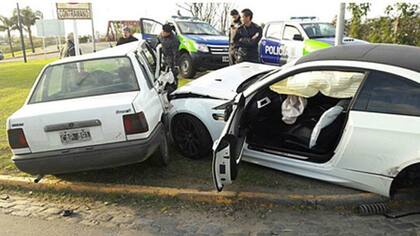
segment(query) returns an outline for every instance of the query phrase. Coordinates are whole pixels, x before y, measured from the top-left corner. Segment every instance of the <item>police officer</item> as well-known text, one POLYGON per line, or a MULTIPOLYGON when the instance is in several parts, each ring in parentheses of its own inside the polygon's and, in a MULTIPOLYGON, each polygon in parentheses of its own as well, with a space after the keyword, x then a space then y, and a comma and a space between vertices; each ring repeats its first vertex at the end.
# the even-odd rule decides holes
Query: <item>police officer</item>
POLYGON ((116 45, 118 46, 119 45, 126 44, 124 43, 129 43, 134 41, 138 41, 138 39, 133 36, 132 33, 131 29, 128 27, 124 27, 123 30, 123 37, 122 37, 118 40, 116 45))
POLYGON ((244 9, 240 12, 242 13, 241 17, 242 25, 238 29, 234 37, 234 42, 236 49, 236 64, 244 61, 255 62, 259 62, 258 48, 258 44, 262 36, 262 28, 253 22, 252 23, 253 13, 250 9, 244 9))
POLYGON ((232 22, 230 26, 229 37, 229 64, 231 65, 235 64, 235 52, 236 50, 235 45, 233 40, 237 31, 237 30, 241 24, 241 21, 239 13, 236 9, 233 9, 230 13, 230 14, 232 18, 232 22))
POLYGON ((180 43, 173 31, 173 27, 169 24, 165 24, 162 26, 162 30, 159 36, 159 40, 162 46, 162 51, 164 58, 164 60, 167 65, 171 70, 175 78, 175 83, 174 88, 175 90, 178 84, 178 80, 177 78, 178 72, 176 66, 177 66, 177 62, 178 50, 180 43))

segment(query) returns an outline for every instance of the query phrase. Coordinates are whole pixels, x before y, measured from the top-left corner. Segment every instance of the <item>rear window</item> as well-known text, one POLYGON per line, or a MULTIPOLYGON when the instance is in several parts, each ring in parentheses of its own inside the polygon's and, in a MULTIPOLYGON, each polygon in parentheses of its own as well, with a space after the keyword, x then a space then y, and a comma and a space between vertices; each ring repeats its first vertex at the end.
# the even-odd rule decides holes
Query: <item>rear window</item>
POLYGON ((43 73, 31 97, 29 103, 36 103, 84 97, 109 94, 133 91, 140 90, 137 81, 130 59, 126 57, 119 57, 117 58, 111 58, 74 62, 50 66, 43 73))

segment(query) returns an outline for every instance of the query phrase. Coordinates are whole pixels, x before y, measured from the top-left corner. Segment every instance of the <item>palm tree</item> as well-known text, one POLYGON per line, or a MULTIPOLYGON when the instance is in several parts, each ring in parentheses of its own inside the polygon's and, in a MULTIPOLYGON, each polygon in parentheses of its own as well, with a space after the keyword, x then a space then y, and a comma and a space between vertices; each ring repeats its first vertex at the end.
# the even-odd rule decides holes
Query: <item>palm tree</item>
POLYGON ((8 40, 10 48, 12 55, 12 57, 15 57, 12 43, 11 32, 13 29, 14 24, 11 18, 6 17, 2 16, 0 16, 0 24, 1 22, 0 28, 0 32, 6 31, 7 32, 8 40))
MULTIPOLYGON (((41 19, 42 17, 42 12, 38 11, 34 11, 29 7, 28 6, 20 10, 21 18, 23 27, 28 33, 31 46, 33 54, 35 51, 32 36, 32 32, 31 27, 35 24, 36 20, 41 19)), ((17 24, 17 10, 15 9, 13 13, 13 17, 12 18, 17 27, 19 27, 17 24)))

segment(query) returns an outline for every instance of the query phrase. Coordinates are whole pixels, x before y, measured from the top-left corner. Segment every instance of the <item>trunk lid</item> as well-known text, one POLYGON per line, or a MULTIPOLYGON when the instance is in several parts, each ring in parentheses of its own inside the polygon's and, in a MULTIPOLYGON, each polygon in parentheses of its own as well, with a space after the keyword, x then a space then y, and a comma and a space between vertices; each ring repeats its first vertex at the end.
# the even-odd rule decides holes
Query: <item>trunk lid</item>
POLYGON ((56 101, 25 105, 9 119, 10 127, 18 125, 22 127, 32 153, 104 144, 125 141, 126 139, 122 117, 126 114, 134 113, 134 109, 132 103, 139 92, 131 92, 112 94, 56 101), (74 140, 69 140, 69 136, 79 136, 74 140))

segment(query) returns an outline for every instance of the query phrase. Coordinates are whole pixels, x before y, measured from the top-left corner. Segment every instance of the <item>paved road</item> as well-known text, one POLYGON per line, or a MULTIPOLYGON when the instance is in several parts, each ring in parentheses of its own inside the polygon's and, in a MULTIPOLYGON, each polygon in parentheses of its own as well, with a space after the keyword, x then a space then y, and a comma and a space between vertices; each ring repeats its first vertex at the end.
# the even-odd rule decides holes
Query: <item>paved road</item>
POLYGON ((416 215, 397 219, 388 219, 382 216, 359 216, 348 210, 340 209, 306 209, 261 205, 252 203, 234 206, 228 205, 224 206, 182 202, 177 200, 164 200, 151 197, 142 199, 132 199, 125 196, 108 196, 107 201, 77 196, 72 196, 64 193, 52 197, 48 194, 33 193, 25 194, 1 190, 0 195, 0 235, 112 235, 116 234, 127 235, 135 234, 140 235, 253 235, 261 236, 266 235, 411 235, 416 236, 420 235, 420 216, 416 215), (61 215, 64 209, 74 209, 73 215, 66 217, 61 215))

